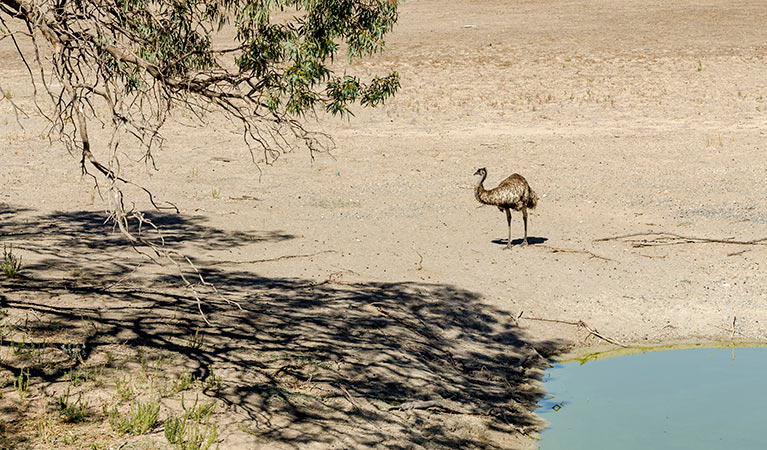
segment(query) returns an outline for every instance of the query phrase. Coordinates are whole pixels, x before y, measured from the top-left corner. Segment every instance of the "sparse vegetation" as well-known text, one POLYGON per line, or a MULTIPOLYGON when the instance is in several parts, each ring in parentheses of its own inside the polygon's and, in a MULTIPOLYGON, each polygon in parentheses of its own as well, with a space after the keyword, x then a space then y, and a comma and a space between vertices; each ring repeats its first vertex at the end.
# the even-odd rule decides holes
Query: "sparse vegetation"
POLYGON ((196 377, 187 370, 185 369, 183 373, 178 376, 172 385, 172 394, 174 394, 185 391, 191 389, 194 384, 198 381, 196 377))
POLYGON ((210 391, 214 393, 214 396, 218 394, 223 385, 223 380, 221 376, 216 376, 211 367, 210 372, 208 376, 203 383, 203 389, 206 391, 210 391))
POLYGON ((25 357, 30 356, 34 349, 34 343, 27 343, 27 333, 25 330, 21 337, 21 340, 17 342, 13 342, 11 345, 14 355, 25 357))
POLYGON ((92 367, 77 367, 66 371, 66 377, 72 387, 76 387, 84 383, 96 381, 97 383, 103 374, 104 366, 92 367))
POLYGON ((86 350, 84 345, 80 344, 62 344, 61 349, 71 360, 78 361, 82 361, 85 357, 86 350))
MULTIPOLYGON (((194 405, 190 409, 186 409, 182 417, 168 417, 164 424, 164 434, 169 443, 173 445, 175 449, 182 450, 208 450, 218 437, 217 425, 211 422, 211 416, 215 408, 215 400, 208 402, 199 403, 197 398, 194 405)), ((183 395, 182 397, 182 408, 183 406, 183 395)))
POLYGON ((22 369, 19 374, 14 380, 14 386, 16 390, 20 397, 24 397, 28 393, 29 389, 29 380, 30 378, 29 373, 29 369, 22 369))
POLYGON ((193 335, 189 337, 188 341, 188 345, 191 349, 198 350, 203 346, 204 336, 200 333, 200 329, 198 326, 193 334, 193 335))
POLYGON ((186 418, 170 417, 165 421, 164 432, 165 436, 169 443, 173 445, 175 449, 182 450, 205 450, 209 449, 218 437, 217 424, 211 423, 209 415, 204 423, 186 418))
POLYGON ((157 422, 159 414, 159 399, 153 399, 146 402, 135 401, 131 406, 130 412, 126 415, 120 413, 116 405, 108 413, 108 420, 113 430, 123 434, 140 435, 145 433, 152 429, 157 422))
POLYGON ((80 394, 75 402, 71 403, 70 400, 70 391, 68 387, 65 395, 59 397, 58 403, 59 411, 59 415, 62 422, 69 423, 77 423, 82 422, 86 419, 88 407, 87 403, 82 401, 82 394, 80 394))
POLYGON ((115 379, 115 384, 116 390, 115 395, 118 402, 119 403, 130 401, 135 397, 134 391, 131 378, 124 376, 120 376, 115 379))
POLYGON ((20 271, 22 266, 22 257, 14 254, 12 246, 11 245, 9 250, 4 244, 3 255, 3 260, 0 264, 0 268, 5 276, 12 279, 17 277, 20 271))
POLYGON ((706 147, 723 147, 723 141, 720 134, 715 137, 707 137, 706 140, 706 147))

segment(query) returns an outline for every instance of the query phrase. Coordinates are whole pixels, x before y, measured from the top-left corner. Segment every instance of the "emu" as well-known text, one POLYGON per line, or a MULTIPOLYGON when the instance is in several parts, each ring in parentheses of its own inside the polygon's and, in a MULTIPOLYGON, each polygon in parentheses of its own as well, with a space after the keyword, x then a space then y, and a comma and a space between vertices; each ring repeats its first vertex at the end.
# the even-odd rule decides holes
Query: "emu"
POLYGON ((500 211, 505 211, 508 225, 508 240, 505 249, 511 249, 511 210, 522 211, 524 226, 524 238, 521 245, 527 245, 527 210, 536 208, 538 198, 537 194, 532 190, 524 177, 518 174, 513 174, 504 180, 495 188, 488 190, 484 188, 483 183, 487 176, 487 172, 486 168, 481 168, 476 171, 474 175, 481 177, 475 188, 475 197, 479 203, 496 206, 500 211))

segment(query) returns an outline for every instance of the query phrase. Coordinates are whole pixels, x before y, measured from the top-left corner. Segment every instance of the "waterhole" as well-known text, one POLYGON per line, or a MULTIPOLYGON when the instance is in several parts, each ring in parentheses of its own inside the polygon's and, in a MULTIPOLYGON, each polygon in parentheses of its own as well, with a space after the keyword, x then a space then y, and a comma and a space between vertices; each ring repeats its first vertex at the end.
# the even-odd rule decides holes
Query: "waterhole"
POLYGON ((539 404, 538 414, 550 423, 539 436, 538 448, 542 450, 648 450, 682 449, 709 450, 735 449, 746 450, 767 449, 767 348, 702 348, 656 351, 606 358, 587 359, 555 365, 544 374, 544 386, 548 394, 539 404))

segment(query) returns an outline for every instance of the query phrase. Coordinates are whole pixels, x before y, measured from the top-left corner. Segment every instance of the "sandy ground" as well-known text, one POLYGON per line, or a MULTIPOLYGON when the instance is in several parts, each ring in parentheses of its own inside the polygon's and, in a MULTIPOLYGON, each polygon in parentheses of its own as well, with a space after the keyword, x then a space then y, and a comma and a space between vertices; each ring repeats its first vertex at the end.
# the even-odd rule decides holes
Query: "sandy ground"
MULTIPOLYGON (((580 320, 612 341, 632 345, 690 342, 767 341, 767 241, 744 243, 767 238, 767 60, 767 5, 760 1, 464 1, 408 0, 402 5, 400 22, 388 41, 389 50, 351 68, 361 74, 399 70, 403 86, 396 98, 376 110, 359 109, 352 120, 326 119, 316 126, 335 137, 336 149, 311 161, 305 151, 286 154, 259 176, 238 136, 225 129, 168 127, 166 149, 157 154, 158 173, 136 164, 127 173, 182 210, 181 219, 162 218, 180 249, 196 259, 220 288, 251 306, 250 329, 240 328, 238 313, 222 302, 210 307, 211 318, 232 317, 231 335, 210 331, 211 350, 230 359, 197 358, 230 370, 228 420, 257 423, 257 435, 230 430, 221 448, 346 448, 382 445, 403 448, 469 447, 532 448, 535 442, 514 431, 536 423, 522 411, 532 405, 541 363, 526 363, 536 350, 548 357, 612 346, 575 324, 580 320), (271 410, 252 398, 253 386, 285 385, 283 365, 259 365, 257 355, 282 349, 328 354, 355 389, 327 380, 315 381, 336 394, 339 406, 330 413, 306 404, 304 416, 285 406, 271 410), (530 222, 531 245, 503 252, 506 232, 504 214, 474 201, 472 175, 478 167, 488 167, 487 188, 514 172, 523 174, 541 198, 530 222), (378 395, 399 402, 448 398, 463 406, 464 415, 436 409, 383 414, 370 400, 378 395), (396 353, 374 348, 382 338, 357 338, 375 327, 392 327, 392 336, 420 336, 416 351, 398 343, 396 353), (488 416, 466 412, 484 404, 518 405, 518 414, 496 408, 488 416), (269 326, 296 330, 289 340, 267 339, 269 326), (239 368, 271 369, 272 379, 248 378, 239 368), (226 339, 246 340, 240 351, 220 349, 226 339), (524 372, 504 382, 513 392, 503 392, 501 380, 513 367, 524 372), (479 376, 482 365, 490 372, 485 398, 479 376), (237 382, 251 391, 235 401, 237 382), (373 389, 371 380, 392 377, 373 389), (334 320, 312 321, 328 313, 334 320), (272 420, 256 420, 270 410, 272 420), (350 348, 337 351, 347 337, 350 348)), ((25 249, 31 279, 25 287, 4 283, 0 299, 18 306, 32 298, 49 314, 61 298, 75 306, 85 294, 59 287, 46 291, 44 280, 68 280, 79 266, 94 279, 120 279, 142 260, 130 255, 119 261, 104 251, 120 239, 99 228, 99 205, 67 153, 39 139, 38 128, 19 130, 8 107, 0 103, 2 139, 0 232, 4 241, 25 249)), ((115 293, 87 294, 110 333, 83 334, 104 345, 136 339, 137 345, 160 342, 155 334, 121 329, 119 306, 160 316, 172 313, 174 294, 187 301, 188 327, 195 328, 194 304, 170 287, 172 271, 144 265, 115 293), (123 288, 138 292, 143 279, 154 279, 145 296, 128 298, 123 288)), ((15 63, 0 69, 4 87, 24 95, 23 67, 15 63)), ((513 239, 521 239, 521 216, 514 214, 513 239)), ((179 350, 156 343, 158 351, 179 350)))

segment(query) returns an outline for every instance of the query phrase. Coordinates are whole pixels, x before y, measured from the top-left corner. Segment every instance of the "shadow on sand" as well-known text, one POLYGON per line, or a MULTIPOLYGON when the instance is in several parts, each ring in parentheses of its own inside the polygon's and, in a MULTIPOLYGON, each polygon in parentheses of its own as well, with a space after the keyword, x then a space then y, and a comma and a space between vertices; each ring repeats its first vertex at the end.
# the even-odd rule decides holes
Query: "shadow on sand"
MULTIPOLYGON (((320 446, 410 448, 497 448, 498 435, 532 430, 540 424, 531 412, 539 396, 537 379, 545 365, 558 343, 527 344, 523 331, 513 326, 507 313, 482 303, 478 294, 450 285, 415 283, 344 283, 332 280, 320 283, 302 279, 263 277, 240 266, 225 266, 216 261, 195 259, 208 281, 215 283, 228 299, 238 302, 242 310, 213 295, 206 296, 203 307, 213 326, 203 323, 194 297, 170 274, 137 273, 129 282, 119 282, 141 262, 152 267, 104 223, 101 213, 83 212, 39 215, 0 204, 0 237, 37 259, 24 267, 25 278, 0 281, 0 305, 9 317, 32 317, 24 323, 27 341, 36 341, 62 353, 61 364, 36 366, 28 361, 1 360, 0 367, 15 376, 24 366, 37 381, 54 382, 74 365, 85 364, 102 349, 118 344, 170 359, 176 368, 187 367, 203 379, 213 370, 224 382, 217 396, 244 420, 245 426, 255 434, 257 447, 303 448, 311 444, 320 446), (76 279, 45 275, 59 269, 68 270, 75 266, 92 275, 76 279), (446 406, 407 410, 408 402, 442 400, 446 406), (463 417, 478 421, 480 433, 455 424, 463 417), (73 344, 79 347, 82 358, 76 361, 62 356, 73 344)), ((156 215, 152 219, 162 227, 169 247, 186 245, 189 254, 204 254, 193 249, 229 248, 257 242, 293 239, 292 234, 280 232, 233 232, 209 227, 203 217, 156 215)), ((20 333, 20 319, 11 328, 20 333)), ((12 336, 2 345, 13 346, 12 336)))
MULTIPOLYGON (((533 245, 542 244, 546 242, 549 238, 542 237, 538 237, 528 236, 528 245, 533 245)), ((500 245, 506 246, 508 241, 507 239, 493 239, 492 243, 500 245)), ((523 238, 517 239, 512 239, 511 246, 518 246, 522 244, 523 238)))

